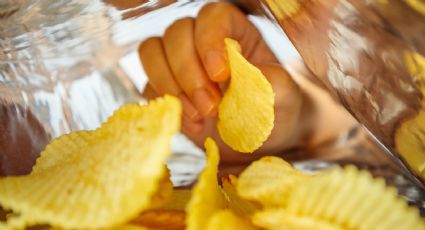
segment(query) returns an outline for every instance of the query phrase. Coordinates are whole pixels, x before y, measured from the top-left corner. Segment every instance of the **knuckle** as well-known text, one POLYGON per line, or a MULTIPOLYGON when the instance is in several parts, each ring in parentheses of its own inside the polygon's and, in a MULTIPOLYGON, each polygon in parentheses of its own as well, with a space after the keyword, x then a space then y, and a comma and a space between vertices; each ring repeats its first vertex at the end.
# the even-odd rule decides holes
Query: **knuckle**
POLYGON ((138 50, 140 51, 138 52, 142 54, 146 51, 153 47, 160 42, 160 38, 158 37, 150 37, 145 40, 140 44, 138 50))
POLYGON ((175 21, 167 28, 165 32, 165 36, 168 36, 166 35, 172 33, 177 30, 178 30, 183 27, 190 26, 192 26, 194 21, 194 19, 190 17, 184 17, 186 18, 182 18, 175 21))

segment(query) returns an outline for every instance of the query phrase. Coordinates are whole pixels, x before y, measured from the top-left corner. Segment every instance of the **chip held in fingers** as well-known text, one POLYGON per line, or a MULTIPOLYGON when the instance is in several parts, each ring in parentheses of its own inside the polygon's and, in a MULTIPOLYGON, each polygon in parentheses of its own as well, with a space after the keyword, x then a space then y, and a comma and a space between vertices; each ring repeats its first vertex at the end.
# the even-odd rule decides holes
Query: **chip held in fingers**
POLYGON ((270 135, 274 125, 274 100, 275 96, 271 85, 261 71, 245 59, 241 53, 240 45, 232 39, 226 38, 224 42, 227 51, 231 76, 229 85, 225 93, 219 106, 217 127, 222 140, 234 150, 244 153, 251 153, 260 148, 270 135))
MULTIPOLYGON (((24 176, 13 176, 0 179, 0 204, 4 209, 13 211, 13 215, 4 222, 0 222, 0 229, 23 229, 27 226, 39 224, 46 224, 63 229, 104 229, 113 228, 124 224, 152 205, 152 199, 159 187, 169 187, 165 163, 170 153, 171 137, 178 132, 180 125, 181 106, 177 98, 170 96, 165 96, 151 102, 147 105, 132 104, 124 106, 115 112, 113 116, 99 128, 94 131, 73 132, 53 140, 41 154, 30 175, 24 176)), ((154 202, 154 206, 162 202, 169 197, 169 192, 159 195, 154 202)))

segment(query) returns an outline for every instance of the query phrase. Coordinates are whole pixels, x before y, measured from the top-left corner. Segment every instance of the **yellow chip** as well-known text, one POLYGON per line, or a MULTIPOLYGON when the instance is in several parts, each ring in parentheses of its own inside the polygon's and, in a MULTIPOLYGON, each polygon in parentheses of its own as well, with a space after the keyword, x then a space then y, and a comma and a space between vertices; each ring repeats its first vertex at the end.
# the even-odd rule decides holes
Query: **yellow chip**
POLYGON ((163 210, 170 210, 181 211, 185 211, 186 206, 188 203, 191 197, 191 193, 192 191, 188 189, 174 189, 170 198, 163 207, 160 208, 163 210))
POLYGON ((173 186, 172 182, 170 178, 170 173, 167 167, 163 167, 164 172, 162 177, 159 182, 159 184, 156 191, 153 195, 150 202, 149 209, 153 209, 161 207, 167 204, 172 196, 174 192, 173 191, 173 186))
POLYGON ((149 210, 143 212, 136 218, 131 221, 131 225, 140 226, 150 229, 157 230, 185 230, 185 214, 183 211, 161 210, 149 210))
POLYGON ((289 193, 296 183, 302 181, 308 176, 295 169, 288 163, 282 159, 277 157, 268 156, 262 158, 259 160, 254 162, 243 171, 239 177, 236 189, 240 196, 245 199, 257 202, 265 207, 270 207, 285 206, 288 198, 289 193))
POLYGON ((207 156, 206 168, 202 172, 192 192, 192 196, 186 210, 187 211, 186 224, 188 230, 203 230, 207 225, 212 215, 226 207, 225 203, 225 199, 221 190, 218 184, 217 175, 219 159, 219 154, 217 145, 211 138, 207 138, 205 145, 207 156))
POLYGON ((141 226, 131 225, 122 225, 124 226, 120 226, 113 229, 114 230, 148 230, 150 229, 141 226))
POLYGON ((317 220, 313 218, 309 217, 301 217, 295 216, 288 212, 283 209, 268 209, 263 211, 257 212, 252 218, 254 225, 258 226, 264 229, 271 230, 347 230, 347 229, 336 225, 336 226, 328 222, 324 221, 317 220))
POLYGON ((148 106, 142 106, 135 104, 125 106, 120 109, 100 128, 94 131, 75 132, 58 138, 52 141, 41 154, 35 165, 31 174, 27 176, 0 178, 0 205, 7 209, 13 210, 16 215, 0 225, 0 228, 11 229, 20 229, 33 224, 47 224, 67 229, 82 229, 109 228, 125 223, 150 205, 152 196, 156 192, 160 180, 164 175, 163 165, 170 154, 170 139, 179 129, 180 123, 181 107, 178 99, 170 96, 166 96, 151 102, 148 106))
POLYGON ((267 139, 271 133, 274 123, 274 93, 271 85, 259 69, 252 65, 242 56, 240 46, 236 41, 226 38, 225 43, 227 51, 231 73, 231 78, 229 86, 223 97, 218 109, 218 123, 217 125, 219 133, 223 141, 232 148, 237 151, 247 153, 251 153, 260 147, 267 139))
POLYGON ((238 180, 234 175, 230 175, 226 177, 222 177, 222 190, 224 194, 228 204, 227 205, 233 212, 239 215, 250 215, 256 211, 257 207, 253 204, 247 200, 242 199, 237 193, 236 188, 237 180, 238 180))
POLYGON ((208 224, 207 230, 241 230, 239 229, 248 230, 253 230, 258 229, 247 219, 241 218, 243 217, 238 216, 231 211, 229 210, 223 210, 214 214, 208 224))
POLYGON ((387 188, 383 179, 374 179, 367 171, 359 171, 353 166, 349 166, 344 169, 336 168, 307 179, 293 188, 287 203, 286 211, 292 215, 302 218, 306 218, 313 219, 322 223, 330 223, 335 226, 347 229, 372 230, 376 229, 397 230, 414 230, 425 229, 425 222, 421 218, 417 209, 408 206, 407 202, 398 196, 396 190, 387 188))

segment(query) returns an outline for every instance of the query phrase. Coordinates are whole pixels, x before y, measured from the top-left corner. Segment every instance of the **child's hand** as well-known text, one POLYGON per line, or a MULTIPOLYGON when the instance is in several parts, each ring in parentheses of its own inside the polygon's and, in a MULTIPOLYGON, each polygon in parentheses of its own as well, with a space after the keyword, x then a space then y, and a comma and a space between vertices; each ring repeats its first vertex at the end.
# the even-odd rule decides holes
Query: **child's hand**
POLYGON ((143 66, 149 78, 149 82, 143 94, 150 99, 166 94, 178 96, 183 104, 183 111, 182 128, 184 133, 201 147, 207 135, 213 137, 220 146, 224 161, 237 161, 252 160, 252 157, 258 157, 262 154, 251 155, 235 153, 221 141, 216 129, 216 119, 217 109, 229 77, 229 68, 227 64, 227 57, 224 45, 224 38, 229 37, 238 41, 242 48, 243 55, 253 64, 260 68, 272 85, 276 95, 275 102, 275 125, 271 135, 268 140, 258 152, 266 154, 272 154, 278 151, 298 145, 303 135, 304 126, 300 125, 304 98, 299 88, 279 63, 274 55, 268 47, 257 30, 244 14, 236 7, 227 3, 212 3, 205 6, 196 18, 186 18, 178 20, 170 26, 162 37, 152 37, 144 41, 139 48, 139 52, 143 66))

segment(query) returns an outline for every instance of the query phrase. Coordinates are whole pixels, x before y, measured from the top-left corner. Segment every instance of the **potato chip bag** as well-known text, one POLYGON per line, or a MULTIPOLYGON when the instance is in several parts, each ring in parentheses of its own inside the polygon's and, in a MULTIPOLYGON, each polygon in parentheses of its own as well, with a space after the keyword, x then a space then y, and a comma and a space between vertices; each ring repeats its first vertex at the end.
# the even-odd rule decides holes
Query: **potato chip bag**
POLYGON ((252 230, 259 229, 250 223, 249 219, 246 219, 239 216, 235 214, 230 210, 223 210, 213 214, 208 224, 207 230, 237 230, 241 229, 246 230, 252 230))
POLYGON ((186 225, 188 230, 204 230, 208 224, 213 214, 225 208, 226 204, 224 196, 218 183, 217 175, 219 159, 219 154, 217 144, 210 138, 206 138, 205 145, 207 156, 207 160, 205 169, 201 173, 195 186, 192 191, 192 196, 186 209, 187 214, 186 219, 186 225))
POLYGON ((254 162, 243 171, 238 179, 238 181, 236 189, 239 196, 245 199, 257 202, 265 207, 283 207, 286 205, 288 197, 292 189, 296 184, 305 180, 308 176, 295 169, 288 163, 281 158, 270 156, 266 156, 254 162))
POLYGON ((240 152, 247 153, 251 153, 260 147, 267 139, 271 133, 274 123, 274 93, 270 84, 260 70, 251 64, 242 56, 240 47, 238 43, 232 39, 226 38, 225 42, 231 74, 230 84, 223 97, 218 110, 218 124, 217 122, 218 131, 223 141, 233 149, 240 152))
POLYGON ((35 224, 47 224, 64 229, 86 229, 109 228, 122 225, 139 214, 143 210, 150 207, 152 197, 157 190, 161 180, 166 172, 164 168, 165 162, 170 154, 170 139, 180 128, 181 105, 176 97, 166 96, 143 106, 134 104, 124 106, 114 113, 111 118, 98 129, 94 131, 83 131, 67 134, 53 140, 41 154, 30 175, 24 176, 14 176, 0 179, 0 203, 3 208, 15 212, 5 222, 1 223, 0 228, 9 229, 22 229, 27 226, 35 224))
MULTIPOLYGON (((288 199, 285 212, 293 216, 284 218, 295 224, 299 224, 304 218, 321 223, 329 223, 333 226, 343 229, 374 230, 374 229, 399 230, 414 230, 425 229, 425 222, 421 218, 417 209, 408 206, 407 202, 398 196, 396 190, 386 187, 384 179, 375 179, 366 171, 359 171, 353 166, 349 166, 342 169, 337 167, 318 175, 306 179, 302 182, 293 187, 288 199)), ((256 223, 263 218, 258 217, 256 223)))

